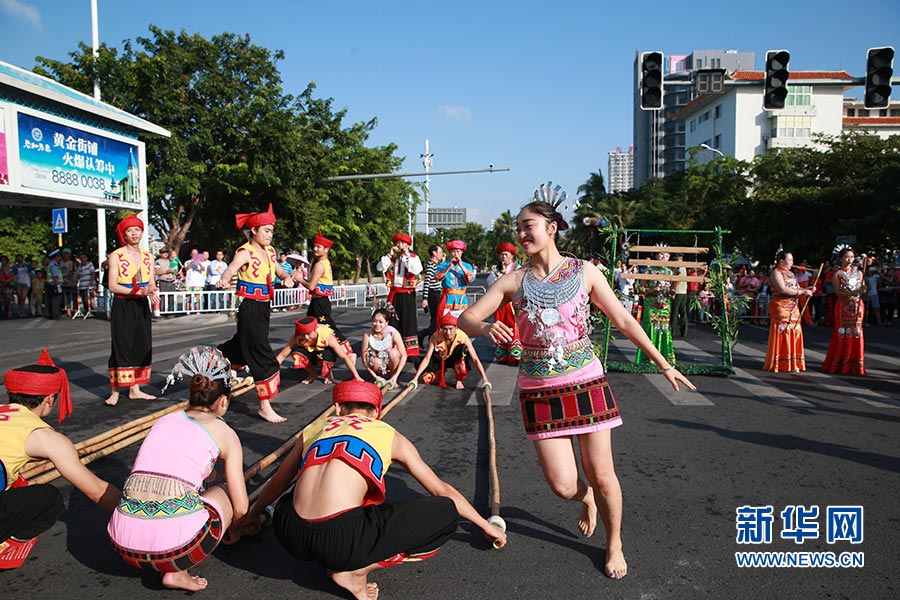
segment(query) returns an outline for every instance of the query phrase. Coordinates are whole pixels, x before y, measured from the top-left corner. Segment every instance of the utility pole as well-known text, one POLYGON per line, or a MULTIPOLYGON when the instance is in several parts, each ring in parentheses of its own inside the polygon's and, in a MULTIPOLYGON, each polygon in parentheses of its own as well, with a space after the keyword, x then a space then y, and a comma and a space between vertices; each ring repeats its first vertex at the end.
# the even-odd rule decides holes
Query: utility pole
POLYGON ((427 235, 429 232, 429 208, 430 204, 429 200, 430 190, 430 170, 432 163, 433 154, 429 153, 429 140, 425 139, 425 152, 421 156, 425 170, 424 204, 425 204, 424 228, 427 235))
MULTIPOLYGON (((97 0, 91 0, 92 40, 92 51, 95 67, 95 78, 93 84, 93 96, 95 100, 99 102, 101 98, 100 86, 99 79, 96 75, 96 67, 99 54, 99 33, 97 0)), ((107 242, 106 215, 105 208, 97 208, 96 219, 98 233, 97 236, 98 243, 97 245, 98 257, 97 267, 100 268, 106 258, 107 242)), ((150 229, 148 225, 145 229, 150 229)))

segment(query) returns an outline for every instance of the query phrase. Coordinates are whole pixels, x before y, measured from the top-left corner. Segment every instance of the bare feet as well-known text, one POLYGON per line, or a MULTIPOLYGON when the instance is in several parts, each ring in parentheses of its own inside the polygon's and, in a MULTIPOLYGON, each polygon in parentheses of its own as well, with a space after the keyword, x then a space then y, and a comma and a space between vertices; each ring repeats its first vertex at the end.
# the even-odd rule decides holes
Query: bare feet
POLYGON ((323 381, 324 381, 325 384, 331 384, 335 383, 335 381, 333 377, 329 375, 330 376, 326 376, 323 381))
POLYGON ((143 392, 138 389, 136 392, 133 388, 129 394, 129 398, 135 400, 155 400, 157 396, 150 395, 143 392))
POLYGON ((608 577, 615 579, 620 579, 627 574, 627 564, 622 551, 621 546, 617 548, 607 548, 607 561, 605 565, 605 572, 608 577))
POLYGON ((105 400, 104 404, 108 406, 116 406, 118 402, 119 398, 119 392, 112 392, 110 396, 105 400))
POLYGON ((327 571, 328 574, 337 585, 351 592, 356 600, 375 600, 378 596, 378 588, 377 583, 367 583, 367 573, 363 570, 359 570, 352 572, 339 572, 327 571))
POLYGON ((455 387, 457 390, 461 390, 464 389, 464 385, 462 381, 456 381, 455 387))
POLYGON ((593 490, 589 487, 582 502, 583 506, 578 521, 578 527, 584 537, 592 537, 597 523, 597 507, 593 497, 593 490))
POLYGON ((260 406, 257 414, 266 421, 270 423, 281 423, 287 421, 287 419, 277 414, 271 406, 270 401, 266 400, 260 402, 260 406))
POLYGON ((190 591, 199 591, 205 589, 208 585, 208 581, 204 578, 197 576, 192 576, 186 571, 180 571, 172 573, 165 573, 162 578, 162 583, 165 587, 173 589, 182 589, 190 591))
POLYGON ((301 382, 306 385, 307 385, 315 381, 316 377, 316 375, 314 371, 310 370, 308 370, 308 375, 306 379, 301 382))

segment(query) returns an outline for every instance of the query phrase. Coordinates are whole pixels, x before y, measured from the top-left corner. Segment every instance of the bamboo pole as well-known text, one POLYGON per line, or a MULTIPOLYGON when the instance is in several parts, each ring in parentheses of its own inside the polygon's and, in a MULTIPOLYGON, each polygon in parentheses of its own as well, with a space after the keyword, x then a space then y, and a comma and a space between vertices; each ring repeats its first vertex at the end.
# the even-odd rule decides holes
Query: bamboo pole
MULTIPOLYGON (((80 462, 85 465, 119 450, 145 438, 149 432, 149 427, 148 429, 135 433, 129 437, 107 446, 90 454, 81 457, 80 462)), ((51 482, 62 475, 55 468, 29 481, 30 484, 37 484, 51 482)))
MULTIPOLYGON (((500 484, 497 465, 495 428, 492 408, 491 385, 485 385, 483 391, 487 420, 489 451, 489 461, 488 459, 490 489, 489 493, 490 497, 490 511, 491 515, 488 520, 492 524, 506 531, 506 525, 504 520, 500 516, 500 484)), ((496 549, 500 549, 499 540, 495 540, 492 546, 496 549)))
MULTIPOLYGON (((157 421, 164 416, 187 407, 188 403, 185 401, 113 428, 74 445, 80 457, 85 456, 145 429, 149 429, 157 421)), ((37 462, 21 473, 25 480, 47 472, 55 468, 52 462, 46 459, 37 462)))

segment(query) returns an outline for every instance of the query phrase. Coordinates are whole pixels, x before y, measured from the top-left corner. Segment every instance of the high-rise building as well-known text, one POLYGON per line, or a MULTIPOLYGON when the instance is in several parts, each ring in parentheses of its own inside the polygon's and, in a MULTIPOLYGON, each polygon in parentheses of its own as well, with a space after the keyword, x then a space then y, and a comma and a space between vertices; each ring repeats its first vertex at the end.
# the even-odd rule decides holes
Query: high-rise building
POLYGON ((627 153, 622 151, 621 147, 618 147, 615 152, 609 152, 608 167, 608 193, 626 192, 634 187, 633 164, 633 146, 630 146, 627 153))
POLYGON ((636 53, 634 65, 634 112, 633 116, 634 186, 638 186, 651 177, 664 177, 684 170, 685 150, 685 137, 684 122, 670 118, 696 97, 693 82, 695 72, 700 69, 723 69, 729 73, 740 70, 752 70, 756 56, 751 52, 739 52, 735 50, 696 50, 688 55, 665 55, 663 108, 658 111, 645 111, 640 108, 640 52, 636 53))
POLYGON ((688 148, 700 148, 699 161, 708 162, 720 154, 746 161, 777 148, 816 147, 815 134, 840 135, 844 126, 844 93, 856 85, 852 76, 843 71, 791 71, 784 109, 764 110, 763 101, 765 72, 759 71, 737 71, 729 75, 722 95, 700 95, 670 118, 686 125, 685 143, 688 148))

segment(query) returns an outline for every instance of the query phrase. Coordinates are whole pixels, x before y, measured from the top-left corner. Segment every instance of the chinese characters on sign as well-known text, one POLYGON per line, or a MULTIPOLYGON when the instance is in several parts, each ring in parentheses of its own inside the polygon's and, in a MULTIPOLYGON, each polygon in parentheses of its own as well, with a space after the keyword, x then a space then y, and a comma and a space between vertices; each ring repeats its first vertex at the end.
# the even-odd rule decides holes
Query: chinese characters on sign
POLYGON ((138 163, 138 146, 20 112, 18 113, 19 157, 21 169, 21 185, 27 188, 85 196, 114 205, 136 205, 140 203, 140 183, 138 163))
MULTIPOLYGON (((774 508, 770 506, 743 506, 736 509, 737 544, 772 544, 774 514, 774 508)), ((863 543, 863 506, 827 506, 826 511, 826 543, 833 544, 843 541, 853 544, 863 543)), ((801 544, 808 540, 814 540, 820 538, 819 513, 819 506, 788 505, 780 513, 781 525, 780 537, 801 544)))

